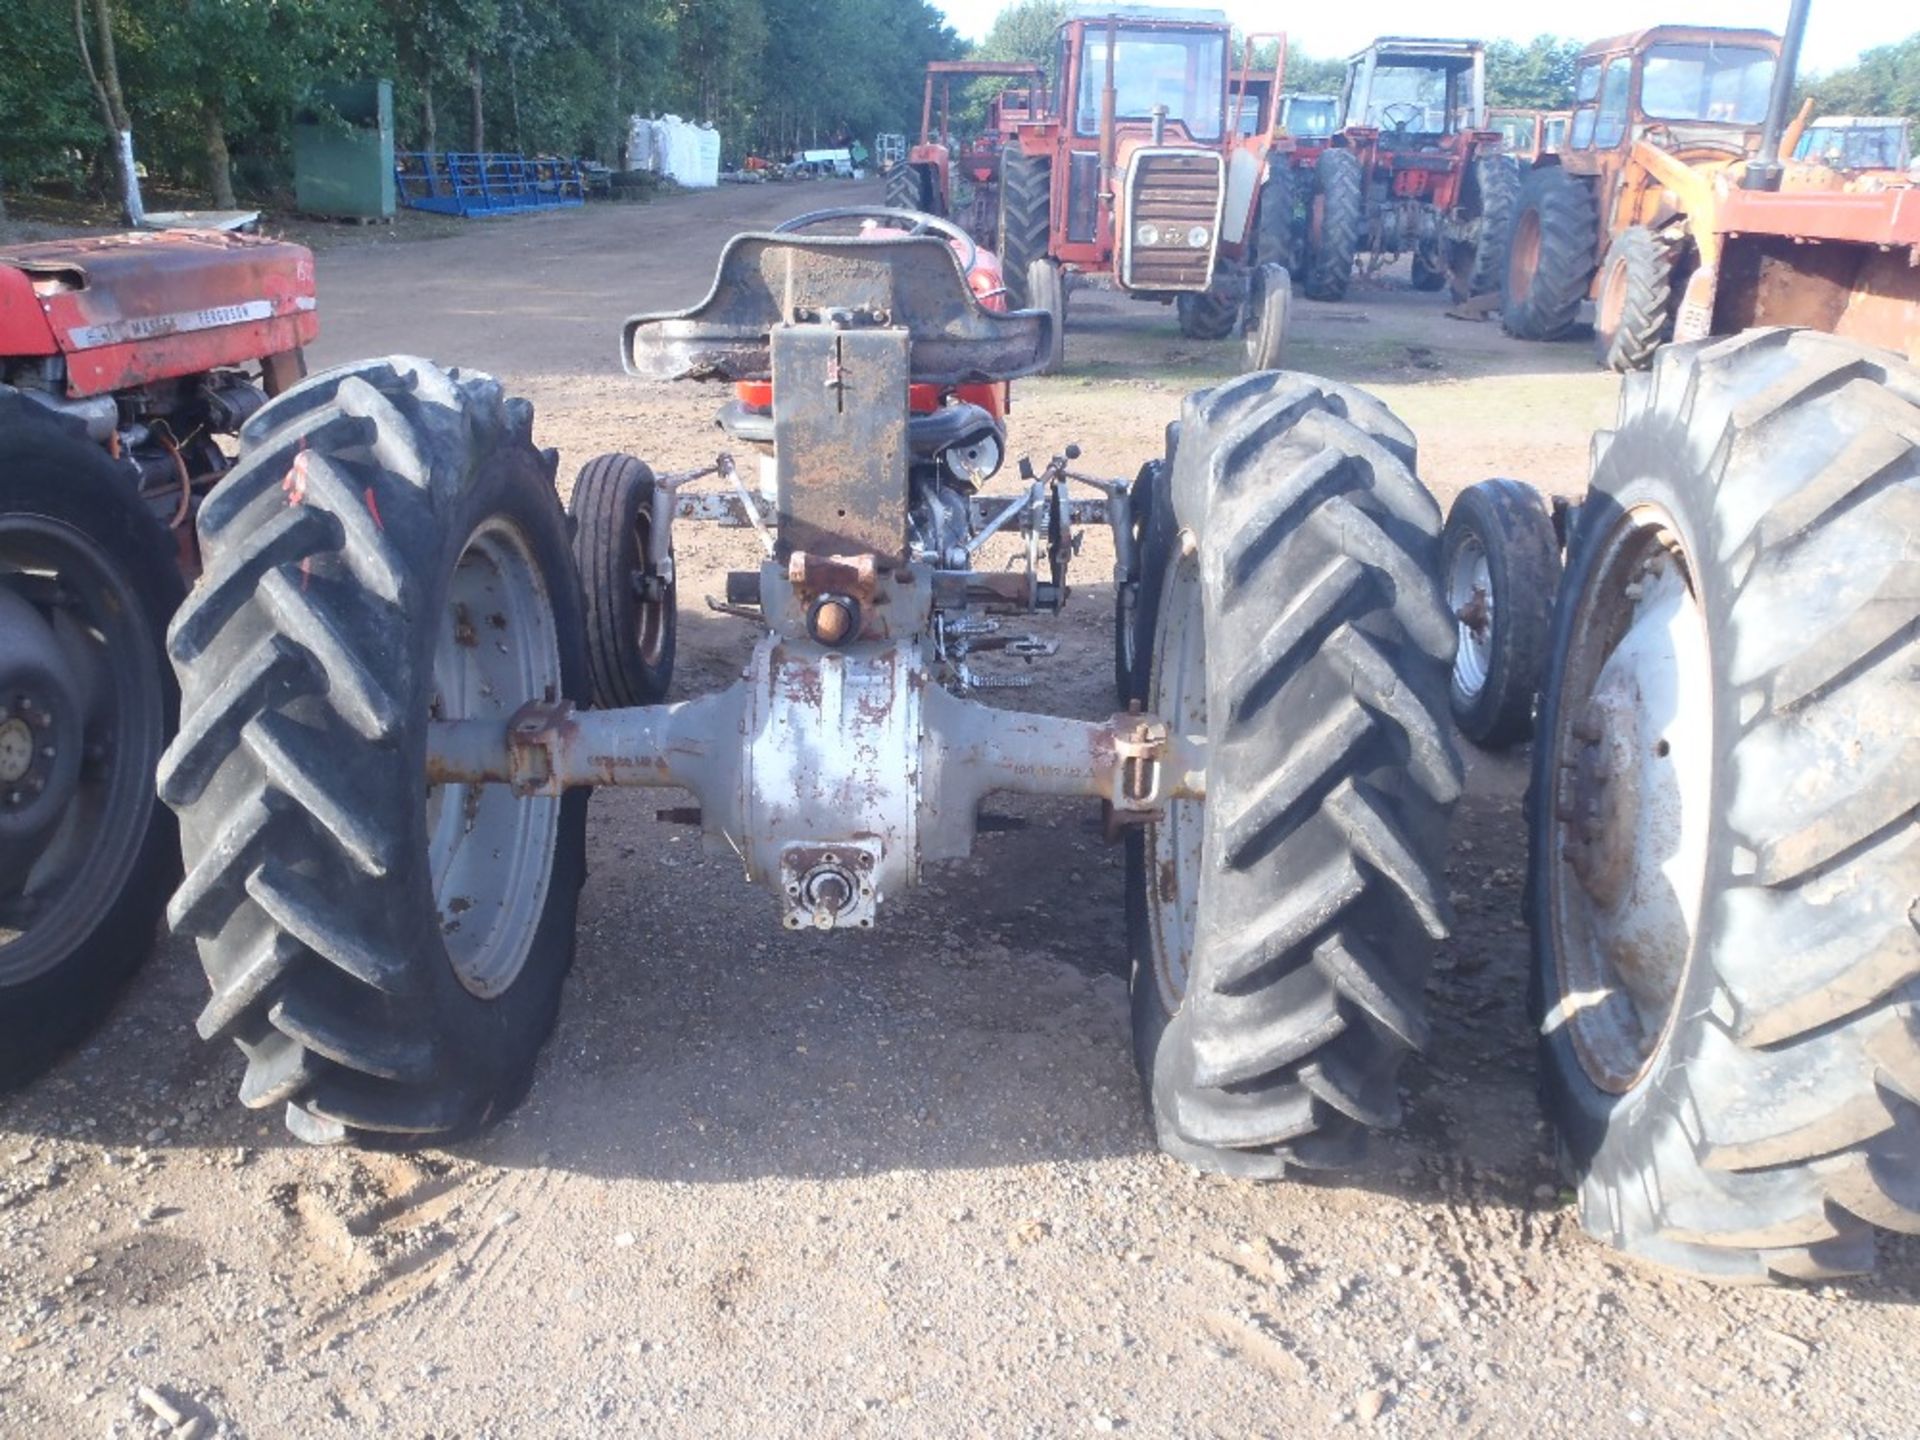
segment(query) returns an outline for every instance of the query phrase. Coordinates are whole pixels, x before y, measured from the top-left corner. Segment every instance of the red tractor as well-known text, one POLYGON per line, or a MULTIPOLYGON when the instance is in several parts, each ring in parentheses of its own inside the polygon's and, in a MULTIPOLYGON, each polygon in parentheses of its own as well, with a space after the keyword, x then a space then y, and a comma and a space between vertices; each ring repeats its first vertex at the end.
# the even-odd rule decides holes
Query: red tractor
POLYGON ((951 124, 953 78, 968 80, 995 77, 1027 80, 1027 88, 1010 88, 990 103, 986 128, 958 152, 957 165, 970 193, 967 227, 979 244, 990 244, 998 224, 997 189, 992 183, 997 172, 999 151, 1013 121, 1028 114, 1035 98, 1044 94, 1044 67, 1024 62, 970 61, 937 61, 928 63, 925 78, 921 135, 903 162, 889 168, 886 179, 886 204, 892 208, 949 217, 954 216, 956 150, 951 124), (939 102, 936 128, 936 86, 939 102))
MULTIPOLYGON (((0 1088, 29 1079, 107 1011, 120 984, 149 951, 179 863, 173 818, 155 797, 154 768, 174 732, 179 699, 171 664, 198 644, 190 629, 168 636, 169 621, 200 566, 194 522, 202 497, 231 467, 224 439, 237 436, 266 400, 304 375, 303 348, 317 333, 313 256, 300 245, 216 232, 179 231, 24 244, 0 251, 0 1088)), ((226 679, 233 688, 277 686, 282 641, 269 641, 226 679)), ((273 563, 285 533, 204 579, 209 596, 273 563)), ((315 466, 306 482, 318 491, 351 488, 344 469, 315 466)), ((251 729, 245 743, 272 751, 281 740, 251 729)))
MULTIPOLYGON (((1236 120, 1248 103, 1248 81, 1231 66, 1232 30, 1222 13, 1122 6, 1069 16, 1057 30, 1051 95, 1043 113, 1016 125, 1001 154, 998 244, 1009 288, 1018 303, 1048 310, 1055 320, 1049 370, 1061 361, 1069 274, 1109 276, 1128 295, 1177 304, 1183 335, 1216 340, 1244 329, 1254 369, 1278 365, 1291 284, 1283 272, 1291 250, 1285 206, 1269 201, 1266 185, 1270 129, 1256 124, 1248 134, 1236 120)), ((1286 55, 1282 38, 1277 63, 1266 93, 1277 93, 1286 55)))
POLYGON ((1483 46, 1478 41, 1384 38, 1352 57, 1342 92, 1340 128, 1323 144, 1295 149, 1294 167, 1313 170, 1299 224, 1305 254, 1307 294, 1313 299, 1343 299, 1358 258, 1367 256, 1370 270, 1411 252, 1413 284, 1419 290, 1449 288, 1456 301, 1498 290, 1504 267, 1506 237, 1519 184, 1518 162, 1502 150, 1502 135, 1486 126, 1483 46))

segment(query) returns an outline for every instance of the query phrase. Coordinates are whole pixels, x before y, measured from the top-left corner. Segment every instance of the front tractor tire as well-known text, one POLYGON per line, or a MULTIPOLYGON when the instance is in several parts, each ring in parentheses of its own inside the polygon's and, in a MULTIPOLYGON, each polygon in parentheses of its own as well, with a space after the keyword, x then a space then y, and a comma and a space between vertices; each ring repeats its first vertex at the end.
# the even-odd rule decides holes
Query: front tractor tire
POLYGON ((1599 218, 1594 192, 1587 182, 1550 163, 1527 174, 1516 197, 1502 292, 1502 327, 1519 339, 1550 342, 1564 337, 1576 324, 1594 274, 1599 218))
POLYGON ((1454 718, 1463 735, 1482 749, 1500 750, 1529 738, 1550 639, 1553 600, 1561 574, 1561 553, 1549 503, 1533 486, 1512 479, 1489 479, 1463 489, 1449 510, 1441 541, 1442 578, 1447 604, 1459 626, 1450 698, 1454 718))
POLYGON ((159 769, 160 794, 177 811, 187 873, 168 910, 175 929, 196 939, 213 994, 197 1025, 205 1039, 232 1038, 248 1059, 240 1097, 250 1107, 284 1107, 289 1130, 307 1142, 448 1140, 478 1129, 518 1103, 556 1014, 584 869, 585 794, 520 799, 506 786, 428 785, 427 732, 432 719, 505 721, 526 702, 587 697, 579 590, 550 460, 531 444, 531 406, 505 397, 495 380, 399 358, 327 371, 282 394, 244 426, 239 462, 200 511, 205 577, 174 620, 168 644, 182 687, 182 726, 159 769))
POLYGON ((1603 367, 1622 373, 1646 368, 1660 344, 1670 335, 1673 318, 1673 257, 1665 242, 1643 226, 1631 226, 1612 241, 1600 269, 1594 336, 1596 358, 1603 367))
POLYGON ((1323 152, 1316 163, 1313 193, 1308 213, 1306 292, 1310 299, 1336 302, 1346 295, 1366 224, 1365 180, 1359 159, 1351 150, 1331 148, 1323 152))
POLYGON ((582 582, 589 668, 594 705, 606 709, 662 703, 669 692, 677 647, 677 587, 670 556, 665 574, 652 569, 647 561, 653 527, 654 472, 643 461, 618 453, 597 456, 578 472, 569 503, 575 558, 582 582))
POLYGON ((138 476, 115 462, 78 427, 14 391, 0 388, 0 1091, 34 1078, 106 1016, 127 977, 150 954, 179 861, 172 816, 155 797, 151 776, 177 716, 178 695, 164 652, 166 624, 183 592, 174 537, 138 496, 138 476))
POLYGON ((1649 373, 1625 379, 1617 430, 1596 438, 1594 473, 1568 559, 1538 720, 1529 806, 1533 1008, 1540 1030, 1542 1089, 1589 1231, 1636 1257, 1726 1281, 1827 1277, 1872 1268, 1875 1226, 1920 1233, 1920 911, 1920 623, 1920 557, 1920 367, 1823 333, 1761 329, 1723 340, 1662 348, 1649 373))
POLYGON ((1203 1168, 1256 1177, 1353 1162, 1369 1129, 1397 1122, 1397 1066, 1427 1035, 1423 989, 1433 942, 1447 932, 1446 825, 1462 776, 1444 718, 1454 630, 1437 590, 1439 509, 1414 476, 1414 439, 1384 407, 1362 392, 1296 373, 1266 372, 1235 379, 1186 401, 1168 497, 1149 525, 1146 583, 1156 586, 1145 690, 1147 708, 1185 731, 1208 736, 1208 800, 1176 802, 1129 842, 1127 886, 1135 1050, 1161 1148, 1203 1168))

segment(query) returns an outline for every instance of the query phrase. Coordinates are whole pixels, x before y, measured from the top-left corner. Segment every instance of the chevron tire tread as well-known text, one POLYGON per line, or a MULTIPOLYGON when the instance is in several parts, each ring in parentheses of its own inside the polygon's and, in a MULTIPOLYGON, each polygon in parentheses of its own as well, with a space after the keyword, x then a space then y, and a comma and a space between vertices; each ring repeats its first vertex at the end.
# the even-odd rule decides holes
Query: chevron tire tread
POLYGON ((1293 244, 1295 222, 1292 167, 1288 156, 1276 155, 1269 161, 1269 174, 1258 191, 1253 252, 1249 268, 1265 264, 1276 264, 1291 271, 1294 263, 1293 244))
MULTIPOLYGON (((213 992, 197 1026, 205 1039, 231 1038, 248 1059, 240 1095, 250 1107, 284 1106, 292 1132, 311 1141, 447 1140, 476 1130, 518 1103, 552 1022, 573 950, 573 916, 584 869, 584 792, 561 799, 546 895, 517 977, 490 1000, 468 993, 451 966, 430 872, 422 784, 434 678, 435 637, 456 562, 483 521, 502 520, 516 529, 549 594, 566 695, 583 701, 587 683, 578 585, 548 458, 531 445, 532 407, 506 397, 493 379, 398 356, 317 374, 264 407, 243 429, 239 462, 201 507, 204 578, 177 613, 167 641, 183 696, 180 732, 159 765, 159 793, 178 815, 186 874, 167 911, 176 931, 194 937, 213 992)), ((497 615, 474 621, 484 634, 506 623, 497 615)))
POLYGON ((1362 1151, 1366 1129, 1396 1123, 1398 1064, 1425 1040, 1424 983, 1433 945, 1449 926, 1444 870, 1447 819, 1462 779, 1445 716, 1455 631, 1437 588, 1439 509, 1414 475, 1414 440, 1384 407, 1362 392, 1294 372, 1257 372, 1187 399, 1169 489, 1177 529, 1197 543, 1185 551, 1170 529, 1146 549, 1160 590, 1147 700, 1157 715, 1181 709, 1175 682, 1196 624, 1203 639, 1209 801, 1180 803, 1129 843, 1128 902, 1136 1054, 1162 1149, 1205 1168, 1256 1176, 1349 1163, 1362 1151), (1166 860, 1198 809, 1199 855, 1184 872, 1166 860))
POLYGON ((1502 292, 1502 324, 1508 333, 1525 340, 1548 341, 1563 338, 1576 324, 1581 302, 1586 299, 1596 266, 1599 220, 1594 195, 1586 183, 1555 164, 1540 166, 1525 175, 1515 199, 1502 292), (1519 273, 1523 268, 1523 236, 1538 236, 1531 273, 1519 273))
POLYGON ((1317 212, 1317 234, 1310 222, 1306 293, 1311 300, 1338 301, 1345 297, 1366 225, 1365 180, 1359 160, 1351 150, 1330 148, 1322 153, 1315 166, 1313 207, 1317 212))
POLYGON ((1472 243, 1449 246, 1450 296, 1456 303, 1498 291, 1506 271, 1512 228, 1522 180, 1518 159, 1506 154, 1479 155, 1472 170, 1473 205, 1480 223, 1472 243))
POLYGON ((999 255, 1012 309, 1025 308, 1034 304, 1027 278, 1030 264, 1048 254, 1050 226, 1050 164, 1044 159, 1028 156, 1014 148, 1002 151, 1000 176, 999 255))
POLYGON ((1631 226, 1614 239, 1601 266, 1601 290, 1594 339, 1598 363, 1617 372, 1644 369, 1669 332, 1673 316, 1672 296, 1673 258, 1665 243, 1643 226, 1631 226), (1615 285, 1620 289, 1618 322, 1609 322, 1610 297, 1615 285))
POLYGON ((1542 1095, 1579 1186, 1582 1222, 1598 1237, 1647 1260, 1727 1281, 1822 1277, 1872 1268, 1875 1226, 1920 1234, 1920 710, 1920 564, 1909 538, 1920 528, 1920 367, 1824 333, 1774 329, 1660 349, 1649 373, 1626 377, 1618 429, 1596 437, 1593 481, 1568 560, 1541 709, 1529 806, 1533 1008, 1541 1027, 1542 1095), (1560 1011, 1556 886, 1564 886, 1554 790, 1573 611, 1595 590, 1596 557, 1620 516, 1660 504, 1681 530, 1712 663, 1711 791, 1699 920, 1671 1022, 1630 1087, 1617 1094, 1592 1082, 1560 1011))

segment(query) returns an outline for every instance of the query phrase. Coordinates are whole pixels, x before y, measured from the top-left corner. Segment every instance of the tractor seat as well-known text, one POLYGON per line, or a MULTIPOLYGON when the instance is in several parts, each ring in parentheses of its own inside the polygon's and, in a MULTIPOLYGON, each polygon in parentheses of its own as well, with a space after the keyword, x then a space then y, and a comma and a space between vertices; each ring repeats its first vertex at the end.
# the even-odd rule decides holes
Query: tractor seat
POLYGON ((852 330, 907 330, 911 383, 947 386, 999 382, 1038 371, 1050 351, 1052 317, 1040 310, 998 312, 981 306, 948 242, 931 235, 805 236, 751 233, 734 236, 723 251, 712 290, 700 304, 682 312, 629 318, 623 330, 623 360, 628 373, 644 379, 772 380, 772 332, 785 327, 836 324, 852 330))
MULTIPOLYGON (((991 414, 980 406, 956 402, 929 412, 912 414, 906 427, 909 451, 914 460, 930 462, 959 442, 1000 428, 991 414)), ((721 429, 733 441, 772 449, 775 438, 775 421, 770 407, 751 405, 736 397, 721 407, 716 418, 721 429)))

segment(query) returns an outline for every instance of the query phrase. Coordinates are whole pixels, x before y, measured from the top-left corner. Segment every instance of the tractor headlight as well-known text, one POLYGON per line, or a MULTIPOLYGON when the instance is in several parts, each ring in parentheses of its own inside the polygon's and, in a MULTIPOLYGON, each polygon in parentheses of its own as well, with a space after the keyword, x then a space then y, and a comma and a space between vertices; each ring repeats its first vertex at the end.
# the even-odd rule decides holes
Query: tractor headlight
POLYGON ((1210 238, 1208 227, 1197 225, 1192 227, 1187 231, 1186 238, 1188 245, 1196 249, 1206 247, 1210 238))
POLYGON ((1150 247, 1158 244, 1161 239, 1161 232, 1156 225, 1149 223, 1142 223, 1137 228, 1135 234, 1136 243, 1143 247, 1150 247))

